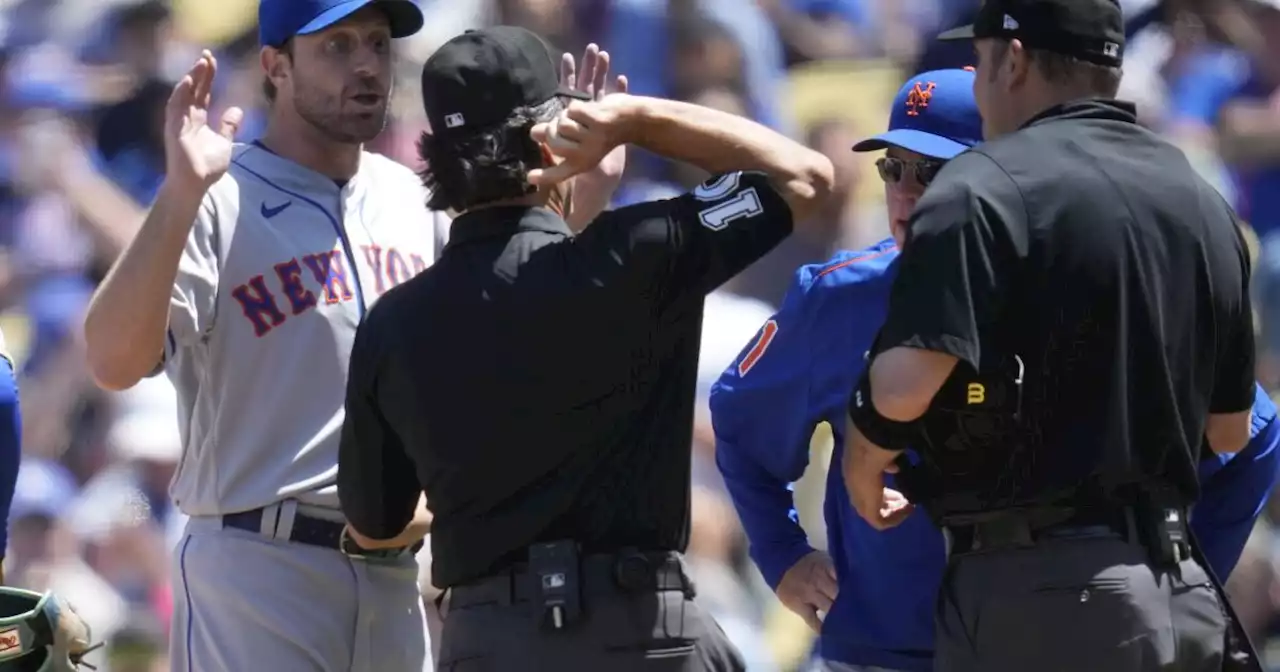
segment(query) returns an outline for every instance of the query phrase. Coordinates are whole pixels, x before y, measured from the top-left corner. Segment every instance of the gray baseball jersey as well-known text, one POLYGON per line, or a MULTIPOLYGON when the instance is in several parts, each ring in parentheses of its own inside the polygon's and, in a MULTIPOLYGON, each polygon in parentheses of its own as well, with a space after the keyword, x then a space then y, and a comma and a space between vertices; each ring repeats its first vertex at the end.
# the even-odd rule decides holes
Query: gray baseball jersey
POLYGON ((181 510, 191 516, 219 515, 259 508, 284 499, 338 509, 335 480, 349 353, 362 314, 385 292, 433 263, 446 223, 443 215, 426 210, 424 189, 411 170, 377 154, 363 153, 358 174, 344 185, 280 157, 258 145, 236 145, 230 170, 205 196, 183 254, 171 298, 165 366, 178 391, 184 452, 170 491, 181 510))

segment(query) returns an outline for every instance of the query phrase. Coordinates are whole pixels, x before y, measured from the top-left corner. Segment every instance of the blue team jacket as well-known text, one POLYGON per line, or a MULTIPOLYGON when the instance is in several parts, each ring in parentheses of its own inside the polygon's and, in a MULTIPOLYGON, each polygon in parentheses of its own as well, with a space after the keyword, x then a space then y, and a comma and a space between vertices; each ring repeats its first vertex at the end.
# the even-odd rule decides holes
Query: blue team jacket
POLYGON ((0 526, 0 559, 5 555, 8 538, 8 530, 7 523, 15 491, 21 451, 21 419, 18 388, 14 366, 6 354, 0 354, 0 515, 5 524, 0 526))
MULTIPOLYGON (((864 250, 839 253, 829 263, 801 268, 781 308, 713 386, 710 402, 717 443, 716 459, 750 541, 750 554, 770 586, 775 587, 788 568, 812 549, 798 522, 789 485, 801 477, 809 461, 809 439, 817 424, 828 421, 840 446, 849 393, 862 371, 863 357, 884 319, 898 251, 890 239, 864 250)), ((841 479, 841 451, 833 452, 824 507, 830 553, 838 570, 839 596, 825 620, 816 650, 825 660, 925 672, 932 666, 934 599, 945 564, 942 536, 921 511, 885 533, 872 530, 851 508, 841 479)), ((1217 573, 1228 575, 1276 478, 1280 430, 1273 421, 1277 411, 1260 388, 1255 406, 1254 441, 1234 459, 1220 456, 1202 463, 1203 496, 1193 515, 1193 524, 1217 573)))
POLYGON ((1202 543, 1205 556, 1215 572, 1224 582, 1235 566, 1258 517, 1276 483, 1278 466, 1280 462, 1280 423, 1276 423, 1277 408, 1261 386, 1257 386, 1252 416, 1251 439, 1244 449, 1233 455, 1212 455, 1199 464, 1201 495, 1191 514, 1191 527, 1202 543))

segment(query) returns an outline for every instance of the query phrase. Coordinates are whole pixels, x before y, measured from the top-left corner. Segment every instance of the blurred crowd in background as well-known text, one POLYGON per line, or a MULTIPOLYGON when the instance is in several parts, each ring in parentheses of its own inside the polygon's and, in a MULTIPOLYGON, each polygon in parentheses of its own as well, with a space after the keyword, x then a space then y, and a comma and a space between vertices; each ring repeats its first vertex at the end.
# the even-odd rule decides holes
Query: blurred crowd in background
MULTIPOLYGON (((171 607, 167 563, 183 522, 165 492, 180 452, 174 392, 162 375, 119 395, 98 391, 84 368, 80 330, 82 313, 93 288, 138 227, 163 176, 162 111, 169 89, 203 47, 213 50, 221 63, 214 106, 241 105, 248 113, 242 140, 261 133, 263 114, 255 0, 0 0, 0 324, 18 361, 25 428, 24 461, 11 514, 6 573, 10 584, 58 591, 72 599, 100 637, 108 640, 104 672, 152 672, 169 669, 165 658, 171 607)), ((615 72, 628 75, 634 93, 678 98, 746 115, 808 142, 833 160, 839 182, 818 237, 792 239, 708 298, 700 380, 703 401, 694 442, 693 536, 688 556, 701 597, 745 655, 753 672, 793 670, 811 646, 812 633, 777 603, 746 557, 744 537, 716 470, 704 398, 712 382, 779 304, 796 267, 887 236, 881 185, 869 158, 849 152, 856 139, 883 130, 893 94, 906 77, 922 70, 971 64, 971 49, 932 42, 933 34, 971 17, 980 0, 423 0, 427 29, 402 43, 393 120, 372 149, 416 167, 415 140, 426 127, 416 83, 420 65, 439 43, 469 28, 491 23, 522 24, 576 55, 591 41, 610 51, 615 72)), ((1123 3, 1136 32, 1127 46, 1123 97, 1138 102, 1144 123, 1178 143, 1252 226, 1262 340, 1259 376, 1274 390, 1280 382, 1280 191, 1280 0, 1127 0, 1123 3)), ((1229 586, 1258 643, 1280 642, 1280 504, 1278 498, 1256 530, 1229 586)), ((633 153, 615 205, 673 195, 705 179, 696 170, 633 153)), ((818 428, 809 473, 796 486, 797 509, 816 547, 823 546, 821 498, 831 433, 818 428)), ((1280 648, 1269 646, 1271 665, 1280 671, 1280 648)))

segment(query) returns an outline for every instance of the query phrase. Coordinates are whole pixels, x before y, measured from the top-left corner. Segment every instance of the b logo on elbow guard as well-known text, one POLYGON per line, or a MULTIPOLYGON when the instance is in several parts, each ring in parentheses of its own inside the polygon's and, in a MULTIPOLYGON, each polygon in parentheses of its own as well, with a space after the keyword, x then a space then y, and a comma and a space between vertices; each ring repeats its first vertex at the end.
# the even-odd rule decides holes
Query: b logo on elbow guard
POLYGON ((973 405, 985 403, 986 399, 986 389, 983 384, 976 382, 972 382, 967 385, 966 396, 966 404, 973 405))

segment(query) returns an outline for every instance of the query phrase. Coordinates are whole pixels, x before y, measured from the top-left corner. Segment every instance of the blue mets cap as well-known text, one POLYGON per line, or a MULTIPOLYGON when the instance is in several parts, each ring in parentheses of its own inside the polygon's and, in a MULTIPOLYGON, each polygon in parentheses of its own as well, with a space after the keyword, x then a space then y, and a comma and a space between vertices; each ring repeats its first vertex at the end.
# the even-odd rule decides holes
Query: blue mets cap
POLYGON ((911 78, 902 87, 894 100, 887 131, 853 145, 853 151, 862 152, 881 150, 894 145, 932 158, 948 160, 982 141, 982 124, 973 93, 974 72, 964 69, 946 69, 925 72, 911 78))
POLYGON ((393 38, 407 37, 419 31, 424 24, 424 18, 421 10, 413 0, 261 0, 259 7, 259 39, 262 46, 279 47, 296 35, 318 32, 344 19, 366 6, 375 5, 387 13, 393 38))

